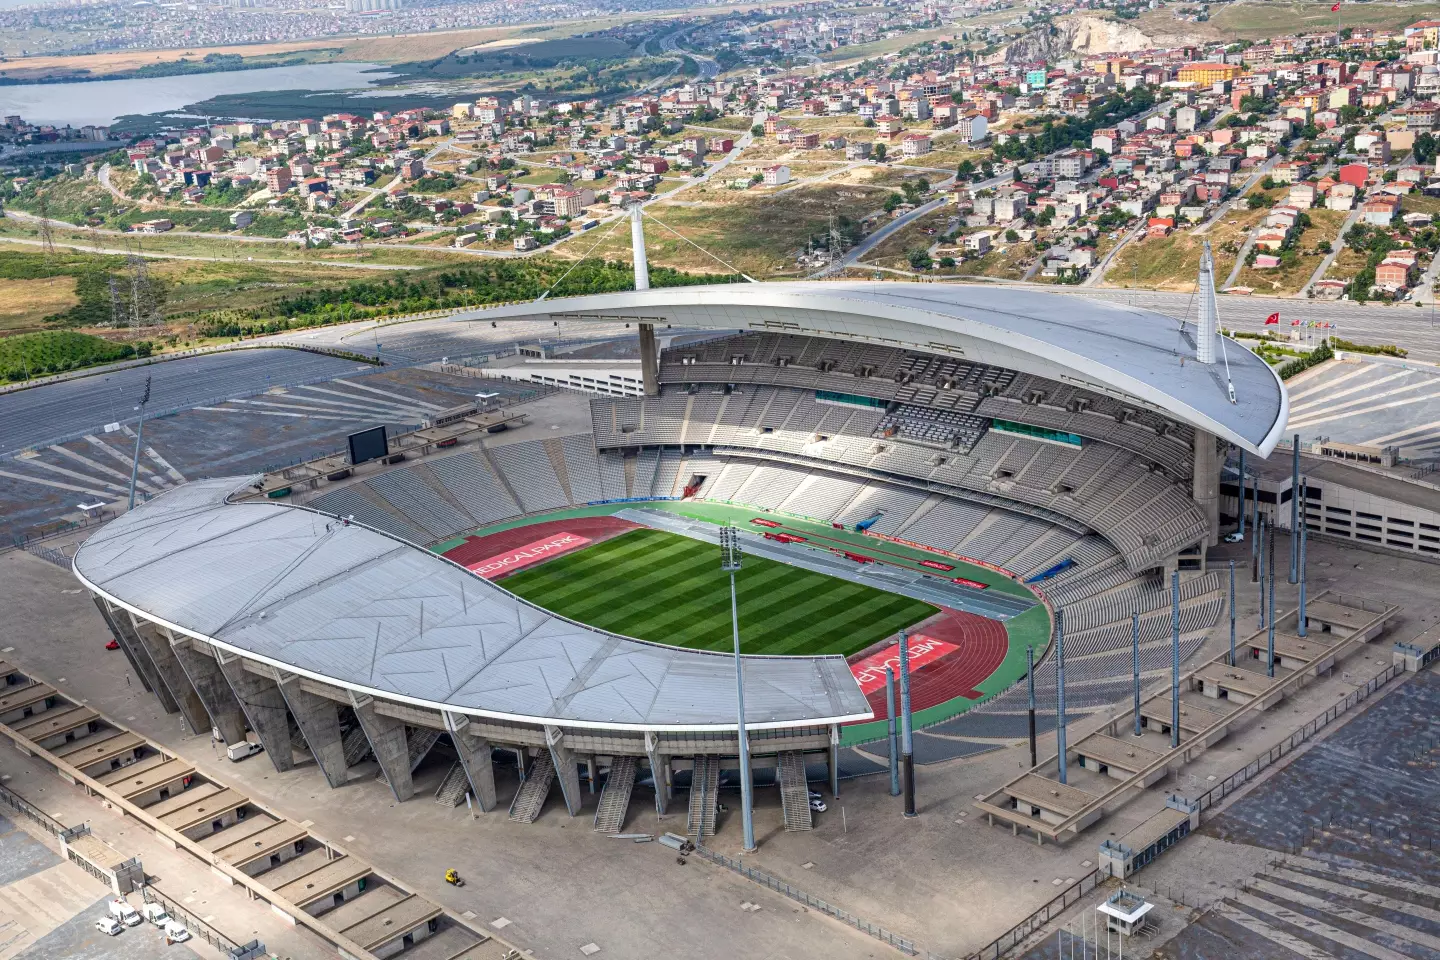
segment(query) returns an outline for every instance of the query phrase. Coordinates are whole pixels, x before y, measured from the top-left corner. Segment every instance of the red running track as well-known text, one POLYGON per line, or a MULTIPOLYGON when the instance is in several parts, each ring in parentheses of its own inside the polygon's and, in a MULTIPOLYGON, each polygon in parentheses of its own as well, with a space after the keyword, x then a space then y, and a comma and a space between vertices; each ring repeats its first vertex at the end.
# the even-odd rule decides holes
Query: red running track
MULTIPOLYGON (((961 697, 974 701, 984 696, 976 688, 1006 660, 1010 638, 1002 622, 941 606, 939 614, 912 630, 955 645, 956 650, 914 672, 911 681, 912 711, 922 710, 961 697)), ((608 515, 539 522, 480 537, 467 537, 466 541, 443 555, 463 565, 483 561, 550 536, 568 532, 599 542, 638 528, 635 524, 608 515)), ((885 716, 885 691, 883 686, 867 698, 878 719, 885 716)), ((849 657, 853 664, 875 651, 874 647, 849 657)))
MULTIPOLYGON (((636 524, 610 516, 598 516, 539 522, 480 537, 470 536, 461 544, 444 553, 446 558, 466 566, 504 554, 517 548, 566 532, 588 538, 594 544, 637 528, 636 524)), ((592 544, 586 543, 575 549, 582 549, 592 544)), ((558 552, 552 556, 564 555, 558 552)))
MULTIPOLYGON (((984 695, 974 688, 986 679, 1004 662, 1009 646, 1009 636, 1003 623, 973 614, 942 607, 939 616, 911 631, 953 644, 958 648, 943 657, 916 670, 911 676, 911 709, 917 711, 941 704, 961 696, 974 702, 984 695)), ((886 694, 883 686, 870 694, 868 699, 876 718, 884 718, 886 709, 886 694)), ((865 658, 866 651, 849 658, 853 662, 865 658)))

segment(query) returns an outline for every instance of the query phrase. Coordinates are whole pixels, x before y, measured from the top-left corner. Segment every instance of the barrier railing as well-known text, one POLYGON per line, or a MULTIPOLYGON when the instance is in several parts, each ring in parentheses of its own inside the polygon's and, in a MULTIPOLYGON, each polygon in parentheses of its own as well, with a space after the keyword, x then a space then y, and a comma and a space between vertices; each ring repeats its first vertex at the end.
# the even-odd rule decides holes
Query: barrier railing
MULTIPOLYGON (((1240 770, 1221 781, 1194 800, 1203 812, 1246 784, 1264 770, 1312 738, 1336 719, 1364 701, 1396 676, 1404 672, 1402 667, 1391 665, 1275 746, 1240 770)), ((967 960, 996 960, 1006 955, 1104 880, 1104 876, 1097 870, 1084 877, 985 947, 969 955, 967 960)))
POLYGON ((62 823, 16 794, 3 786, 0 786, 0 802, 58 837, 67 832, 68 828, 62 823))
POLYGON ((203 940, 233 960, 238 960, 258 956, 264 952, 264 945, 257 940, 243 945, 237 944, 208 923, 188 910, 173 898, 165 894, 149 883, 144 883, 140 888, 143 902, 157 903, 174 919, 183 924, 191 935, 203 940))
POLYGON ((694 853, 716 864, 727 868, 759 884, 784 895, 806 906, 820 911, 910 956, 917 956, 919 951, 913 942, 879 926, 856 916, 820 898, 816 897, 741 862, 703 847, 697 847, 694 853))

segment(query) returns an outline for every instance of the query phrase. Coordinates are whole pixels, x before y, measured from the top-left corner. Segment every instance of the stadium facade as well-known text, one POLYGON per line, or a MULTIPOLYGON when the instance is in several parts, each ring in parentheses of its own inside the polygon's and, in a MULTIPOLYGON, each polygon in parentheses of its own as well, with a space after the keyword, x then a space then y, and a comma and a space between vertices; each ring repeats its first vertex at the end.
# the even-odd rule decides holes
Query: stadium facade
MULTIPOLYGON (((333 787, 347 782, 349 768, 371 753, 399 800, 412 795, 411 772, 441 736, 449 737, 481 808, 497 806, 492 751, 511 749, 530 772, 511 804, 511 817, 531 820, 556 779, 572 816, 581 808, 579 770, 609 767, 620 818, 642 765, 653 771, 662 813, 677 769, 690 769, 703 799, 737 755, 733 659, 612 635, 547 613, 423 548, 503 520, 604 500, 691 497, 801 514, 989 564, 1031 583, 1048 606, 1067 608, 1067 649, 1093 655, 1097 683, 1123 643, 1127 680, 1131 610, 1143 612, 1147 643, 1170 634, 1164 572, 1187 570, 1185 635, 1199 636, 1219 618, 1219 578, 1205 571, 1205 548, 1217 539, 1219 465, 1228 447, 1265 457, 1276 446, 1289 414, 1284 386, 1265 362, 1216 332, 1144 310, 1003 288, 893 283, 781 283, 643 290, 507 306, 456 317, 468 321, 614 321, 617 334, 640 327, 646 396, 591 401, 592 434, 441 453, 342 484, 315 483, 286 503, 248 497, 247 477, 197 482, 158 497, 95 533, 73 562, 132 664, 167 709, 232 743, 252 732, 279 771, 310 753, 333 787), (716 335, 659 352, 654 335, 668 326, 716 335)), ((823 753, 835 778, 841 725, 873 715, 842 657, 753 657, 746 660, 747 723, 756 764, 778 766, 786 808, 804 804, 803 757, 823 753), (800 787, 784 792, 799 764, 800 787)))

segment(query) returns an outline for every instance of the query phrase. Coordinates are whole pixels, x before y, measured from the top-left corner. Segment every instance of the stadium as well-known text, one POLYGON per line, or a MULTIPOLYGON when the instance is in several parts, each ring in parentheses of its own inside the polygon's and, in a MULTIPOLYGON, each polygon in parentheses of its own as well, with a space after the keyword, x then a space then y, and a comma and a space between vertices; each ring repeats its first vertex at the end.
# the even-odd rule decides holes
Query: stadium
POLYGON ((1221 578, 1205 560, 1220 531, 1220 466, 1231 449, 1263 458, 1278 444, 1289 414, 1284 386, 1264 361, 1220 336, 1212 307, 1198 326, 1127 307, 1030 292, 898 283, 705 285, 559 299, 462 314, 455 322, 595 323, 639 333, 644 385, 639 397, 593 390, 587 432, 542 438, 473 407, 366 462, 314 464, 266 475, 194 481, 162 494, 102 527, 77 550, 73 565, 147 689, 197 732, 213 729, 229 744, 254 737, 278 772, 311 757, 332 787, 371 757, 398 801, 414 795, 414 775, 438 744, 457 761, 445 778, 453 794, 527 823, 539 817, 555 783, 571 817, 582 811, 582 777, 600 790, 595 829, 622 831, 636 786, 652 791, 659 814, 688 785, 690 835, 712 837, 720 783, 740 765, 729 598, 714 546, 721 524, 738 527, 746 561, 737 583, 750 766, 780 789, 785 829, 808 830, 807 769, 822 763, 835 793, 842 773, 883 770, 860 746, 887 737, 884 665, 893 665, 897 633, 908 632, 917 763, 968 755, 987 737, 1024 736, 1027 656, 1046 701, 1055 695, 1054 621, 1063 610, 1070 704, 1079 711, 1124 697, 1133 675, 1169 672, 1173 631, 1188 657, 1225 609, 1221 578), (514 758, 513 792, 496 788, 496 767, 514 758))

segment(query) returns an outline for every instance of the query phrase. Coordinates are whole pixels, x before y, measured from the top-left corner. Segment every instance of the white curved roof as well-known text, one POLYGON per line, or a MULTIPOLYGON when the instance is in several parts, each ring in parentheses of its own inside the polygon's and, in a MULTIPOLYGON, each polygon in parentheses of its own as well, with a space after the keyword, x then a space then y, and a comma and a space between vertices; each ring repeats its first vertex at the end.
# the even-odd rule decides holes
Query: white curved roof
MULTIPOLYGON (((539 609, 438 555, 383 533, 290 505, 262 501, 226 502, 242 477, 188 483, 111 522, 88 539, 76 554, 73 571, 88 587, 147 620, 281 669, 394 701, 505 720, 628 730, 701 731, 735 729, 734 657, 659 645, 598 631, 539 609)), ((823 725, 873 716, 843 657, 745 657, 747 724, 758 730, 823 725)))
POLYGON ((866 282, 757 283, 674 287, 556 299, 457 314, 455 319, 603 319, 665 323, 705 329, 741 329, 849 339, 949 355, 1034 374, 1146 405, 1262 456, 1268 455, 1281 438, 1288 418, 1288 399, 1281 381, 1265 362, 1229 338, 1217 338, 1215 365, 1196 361, 1195 326, 1157 312, 1078 297, 972 284, 866 282), (1229 402, 1226 359, 1238 402, 1229 402))

